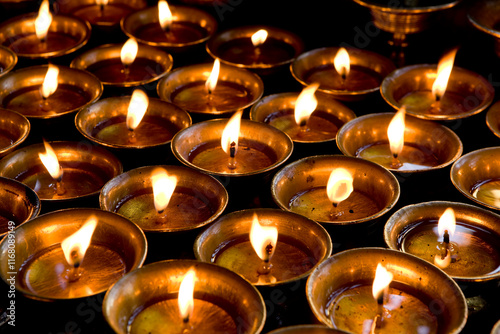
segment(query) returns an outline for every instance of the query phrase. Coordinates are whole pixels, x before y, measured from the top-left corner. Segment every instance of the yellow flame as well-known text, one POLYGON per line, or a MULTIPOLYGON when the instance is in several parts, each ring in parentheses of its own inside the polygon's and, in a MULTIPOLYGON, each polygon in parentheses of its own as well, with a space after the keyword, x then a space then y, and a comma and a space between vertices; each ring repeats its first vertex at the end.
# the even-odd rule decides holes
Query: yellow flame
POLYGON ((372 287, 372 292, 373 296, 376 300, 380 298, 383 292, 389 285, 393 279, 393 274, 391 273, 384 267, 379 263, 377 266, 375 276, 372 287))
POLYGON ((399 110, 394 116, 389 124, 387 130, 387 134, 390 146, 391 153, 395 156, 397 156, 402 152, 404 144, 405 120, 405 105, 399 109, 399 110))
POLYGON ((351 173, 347 170, 343 168, 335 168, 331 173, 328 181, 326 190, 329 200, 336 205, 349 197, 353 190, 353 178, 351 173))
POLYGON ((51 95, 56 91, 58 86, 58 81, 59 69, 56 65, 49 64, 48 69, 43 82, 42 86, 41 91, 43 98, 47 98, 51 95))
POLYGON ((169 202, 177 184, 178 180, 176 176, 172 176, 168 175, 165 169, 158 167, 153 170, 151 178, 153 190, 154 201, 154 205, 157 212, 162 212, 167 206, 169 202))
POLYGON ((345 77, 349 74, 350 70, 350 58, 348 53, 346 49, 342 47, 338 50, 338 51, 334 59, 334 66, 339 75, 343 77, 345 77))
POLYGON ((295 103, 295 107, 294 112, 295 120, 298 125, 302 125, 306 123, 312 113, 316 109, 318 102, 315 96, 315 92, 319 87, 319 83, 313 83, 304 88, 298 97, 295 103))
POLYGON ((148 108, 149 102, 148 97, 144 91, 140 89, 135 89, 132 94, 131 99, 129 103, 126 122, 128 130, 134 130, 138 127, 144 116, 148 108))
POLYGON ((221 138, 221 144, 223 151, 230 155, 230 148, 234 142, 235 154, 238 149, 238 141, 240 129, 242 115, 243 111, 239 110, 233 114, 233 115, 229 120, 224 129, 221 138))
POLYGON ((108 0, 96 0, 96 5, 103 6, 108 4, 108 0))
POLYGON ((453 209, 451 208, 447 208, 443 214, 441 216, 438 223, 438 232, 439 236, 443 236, 446 229, 448 232, 450 237, 452 237, 455 231, 456 223, 455 214, 453 209))
POLYGON ((43 40, 47 37, 48 30, 52 22, 52 15, 50 12, 50 5, 48 0, 43 0, 40 6, 39 11, 34 23, 35 25, 35 32, 38 39, 43 40))
POLYGON ((268 36, 268 34, 267 30, 263 29, 260 29, 251 36, 251 39, 253 46, 257 47, 265 42, 268 36))
POLYGON ((456 53, 457 53, 458 49, 453 49, 445 55, 441 59, 438 64, 437 75, 432 87, 432 93, 436 100, 439 100, 444 94, 446 90, 453 66, 454 61, 456 53))
POLYGON ((158 14, 160 26, 165 30, 170 28, 173 19, 171 11, 167 2, 167 1, 163 0, 159 0, 158 3, 158 14))
POLYGON ((220 69, 220 62, 218 58, 214 60, 214 62, 212 70, 205 84, 205 89, 206 87, 207 92, 211 93, 216 87, 219 75, 220 69))
POLYGON ((192 314, 194 306, 194 302, 193 298, 194 294, 195 272, 191 267, 185 275, 180 285, 178 296, 178 304, 181 317, 185 320, 189 320, 189 318, 192 314))
POLYGON ((125 66, 130 66, 134 61, 137 55, 138 51, 138 45, 137 41, 133 38, 129 38, 124 44, 121 50, 121 55, 120 53, 122 64, 125 66))
POLYGON ((249 235, 252 246, 259 258, 267 262, 272 256, 276 247, 278 236, 278 229, 274 226, 262 226, 259 221, 257 216, 254 212, 250 233, 249 235))
POLYGON ((63 170, 60 166, 57 156, 55 152, 49 144, 49 143, 44 140, 43 141, 46 153, 40 153, 38 154, 43 164, 51 176, 56 180, 62 177, 63 170))
POLYGON ((62 241, 61 245, 65 258, 68 264, 77 268, 81 263, 90 244, 92 236, 96 227, 97 223, 97 218, 94 216, 90 216, 81 228, 77 231, 62 241))

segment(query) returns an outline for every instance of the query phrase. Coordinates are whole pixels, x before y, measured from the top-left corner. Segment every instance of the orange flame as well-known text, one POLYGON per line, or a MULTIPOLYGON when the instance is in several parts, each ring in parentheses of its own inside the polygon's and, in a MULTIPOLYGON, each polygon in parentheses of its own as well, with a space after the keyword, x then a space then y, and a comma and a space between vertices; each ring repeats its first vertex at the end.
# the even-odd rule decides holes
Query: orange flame
POLYGON ((181 317, 186 322, 188 321, 192 314, 194 306, 194 302, 193 298, 194 294, 195 272, 191 267, 185 275, 180 285, 178 296, 178 304, 181 317))
POLYGON ((272 256, 274 252, 276 245, 278 237, 278 229, 274 226, 262 226, 259 222, 257 215, 254 212, 252 224, 250 232, 250 241, 253 248, 261 260, 268 261, 272 256))
POLYGON ((443 214, 441 216, 438 223, 438 232, 439 236, 443 236, 445 231, 447 230, 450 236, 451 237, 452 237, 455 231, 456 226, 456 222, 454 210, 451 208, 447 208, 443 214))
POLYGON ((335 168, 331 173, 326 187, 327 195, 330 201, 336 205, 349 197, 353 190, 353 178, 351 173, 347 170, 343 168, 335 168))
POLYGON ((215 90, 217 83, 220 70, 220 63, 219 59, 215 59, 212 70, 205 84, 206 92, 210 93, 214 90, 215 90))
POLYGON ((391 121, 387 129, 387 134, 389 142, 391 153, 396 157, 402 152, 404 145, 405 120, 405 105, 399 109, 399 110, 394 116, 391 121))
POLYGON ((94 216, 90 216, 81 228, 77 231, 62 241, 61 245, 65 258, 68 264, 74 267, 79 267, 91 242, 91 239, 97 224, 97 218, 94 216))
POLYGON ((315 96, 315 92, 319 87, 319 83, 313 83, 304 88, 298 97, 295 103, 295 111, 294 109, 295 120, 298 125, 304 125, 307 121, 312 113, 316 109, 318 102, 315 96))
POLYGON ((438 102, 444 94, 446 90, 453 66, 454 60, 458 49, 454 49, 449 52, 439 61, 437 71, 437 76, 433 84, 432 89, 432 94, 438 102))
POLYGON ((266 40, 268 36, 268 34, 267 30, 263 29, 260 29, 251 36, 251 40, 254 47, 256 47, 264 43, 266 40))
POLYGON ((138 45, 137 41, 133 38, 129 38, 124 44, 121 50, 120 57, 121 55, 121 61, 124 66, 130 66, 134 61, 137 55, 138 51, 138 45))
POLYGON ((387 289, 389 285, 393 279, 393 274, 391 273, 384 267, 379 263, 377 266, 375 276, 372 287, 372 292, 373 296, 376 300, 380 299, 385 289, 387 289))
POLYGON ((43 141, 46 153, 40 153, 38 154, 43 164, 53 179, 57 180, 61 178, 63 174, 63 169, 61 168, 56 154, 52 147, 44 139, 43 141))
POLYGON ((149 102, 148 97, 144 91, 140 89, 135 89, 132 94, 131 99, 129 103, 126 122, 128 130, 134 130, 138 127, 144 116, 148 108, 149 102))
POLYGON ((338 50, 338 51, 334 59, 334 66, 339 75, 340 75, 344 78, 349 74, 350 70, 350 58, 348 53, 346 49, 342 47, 338 50))
POLYGON ((223 151, 230 155, 231 147, 232 145, 234 148, 234 154, 236 154, 238 147, 238 142, 240 130, 241 120, 242 115, 243 111, 239 110, 233 114, 233 115, 229 120, 223 131, 221 138, 221 144, 223 151))
POLYGON ((173 18, 172 13, 168 4, 167 1, 163 0, 159 0, 158 3, 158 14, 160 25, 162 29, 166 30, 170 29, 170 27, 172 23, 173 18))
POLYGON ((155 168, 152 173, 151 179, 152 183, 154 200, 154 204, 156 211, 160 213, 167 207, 178 181, 177 177, 168 175, 165 169, 161 168, 155 168))
POLYGON ((48 30, 52 22, 52 15, 50 12, 50 5, 48 0, 43 0, 40 6, 39 11, 34 23, 35 25, 35 32, 38 39, 43 40, 47 37, 48 30))
POLYGON ((56 91, 58 86, 58 81, 59 69, 56 65, 49 64, 48 69, 43 82, 42 86, 41 91, 43 98, 47 98, 51 95, 56 91))
POLYGON ((103 6, 107 5, 109 0, 96 0, 96 5, 103 6))

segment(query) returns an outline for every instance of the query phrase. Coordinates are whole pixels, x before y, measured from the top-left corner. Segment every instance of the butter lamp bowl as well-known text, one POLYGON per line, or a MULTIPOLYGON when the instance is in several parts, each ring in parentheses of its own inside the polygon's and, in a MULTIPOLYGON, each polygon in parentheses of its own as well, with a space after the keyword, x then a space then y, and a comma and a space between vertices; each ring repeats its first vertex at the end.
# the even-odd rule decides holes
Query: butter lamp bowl
POLYGON ((484 0, 478 1, 473 5, 475 6, 470 6, 469 10, 467 14, 467 18, 474 28, 490 36, 495 42, 495 51, 497 55, 500 55, 500 28, 499 24, 500 20, 500 2, 493 0, 484 0))
POLYGON ((0 47, 0 77, 6 74, 12 70, 15 66, 17 64, 18 58, 16 54, 11 50, 5 47, 0 47))
POLYGON ((486 123, 488 127, 492 132, 494 135, 500 138, 500 102, 496 102, 491 106, 486 114, 486 123))
POLYGON ((24 116, 14 111, 0 108, 0 158, 1 158, 13 151, 28 137, 31 127, 29 120, 24 116))
POLYGON ((280 328, 267 333, 270 334, 347 334, 348 332, 343 331, 327 327, 323 325, 316 325, 310 324, 308 325, 296 325, 280 328))

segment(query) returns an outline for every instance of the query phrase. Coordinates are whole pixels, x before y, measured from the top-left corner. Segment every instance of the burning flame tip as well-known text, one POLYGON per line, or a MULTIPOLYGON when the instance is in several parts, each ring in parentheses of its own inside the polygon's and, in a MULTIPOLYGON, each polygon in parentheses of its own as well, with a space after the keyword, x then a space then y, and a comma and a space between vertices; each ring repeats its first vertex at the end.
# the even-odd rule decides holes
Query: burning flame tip
POLYGON ((58 84, 59 69, 56 65, 49 64, 48 67, 42 86, 41 91, 43 98, 47 98, 50 96, 57 90, 58 84))
POLYGON ((254 47, 256 47, 262 44, 267 40, 268 34, 267 30, 264 29, 260 29, 251 36, 251 40, 254 47))
POLYGON ((97 225, 98 220, 96 216, 91 215, 81 227, 74 233, 62 241, 61 245, 65 258, 69 265, 78 267, 80 265, 91 242, 92 236, 94 232, 97 225))
POLYGON ((158 3, 158 16, 160 25, 164 30, 168 30, 170 27, 172 23, 173 19, 172 13, 168 4, 167 1, 163 0, 159 0, 158 3))
POLYGON ((162 212, 167 207, 174 192, 178 181, 178 177, 169 175, 165 169, 158 167, 153 170, 151 178, 152 185, 153 189, 154 205, 157 212, 162 212))
POLYGON ((406 109, 404 105, 396 113, 390 122, 387 130, 387 134, 389 142, 390 148, 392 154, 397 157, 402 151, 404 146, 405 119, 406 109))
POLYGON ((446 230, 447 231, 448 231, 450 238, 454 234, 456 226, 456 222, 455 213, 453 209, 451 208, 447 208, 444 212, 439 219, 438 224, 438 232, 439 236, 443 236, 446 230))
POLYGON ((129 104, 128 109, 126 122, 128 130, 134 130, 138 127, 144 116, 148 108, 149 103, 149 99, 147 95, 143 90, 139 89, 135 89, 132 94, 129 104))
POLYGON ((214 88, 216 88, 220 70, 220 61, 217 57, 214 61, 213 67, 211 72, 205 83, 205 87, 207 92, 210 93, 216 89, 214 88))
POLYGON ((327 183, 327 195, 332 203, 337 204, 343 201, 349 197, 353 190, 353 177, 351 173, 347 169, 341 168, 335 168, 331 173, 329 179, 327 183))
POLYGON ((62 177, 63 171, 60 165, 58 160, 57 155, 49 143, 43 138, 43 142, 45 149, 45 153, 38 153, 40 159, 47 170, 52 177, 52 178, 56 180, 62 177))
POLYGON ((137 41, 133 38, 129 38, 123 45, 120 53, 121 61, 124 66, 130 66, 134 61, 137 55, 138 51, 138 46, 139 48, 137 41))
POLYGON ((194 305, 194 299, 193 301, 194 293, 194 288, 196 275, 194 269, 190 268, 184 276, 181 283, 179 288, 178 299, 178 304, 181 317, 184 321, 188 320, 191 315, 193 311, 194 305))
POLYGON ((350 59, 349 55, 347 51, 344 47, 341 47, 338 51, 334 59, 334 66, 337 72, 340 75, 344 78, 349 74, 350 70, 350 59))
POLYGON ((453 65, 458 48, 454 48, 443 56, 440 60, 438 64, 437 71, 437 75, 435 80, 432 86, 432 94, 438 102, 445 93, 449 80, 452 71, 453 65))
POLYGON ((278 237, 278 229, 274 226, 265 226, 261 225, 259 221, 256 213, 254 213, 250 233, 250 241, 255 251, 261 260, 268 261, 272 256, 274 252, 276 245, 278 237))
POLYGON ((317 107, 318 101, 315 96, 315 92, 320 87, 319 83, 312 83, 303 89, 299 95, 295 103, 294 115, 296 123, 300 126, 307 122, 310 116, 314 111, 317 107))
POLYGON ((221 138, 221 146, 225 153, 230 154, 232 143, 234 143, 234 154, 236 154, 238 147, 238 139, 240 131, 241 120, 243 111, 239 110, 233 114, 227 123, 223 131, 221 138))
POLYGON ((387 288, 393 279, 393 274, 390 272, 384 267, 379 263, 377 266, 375 276, 373 283, 372 290, 373 297, 376 299, 379 299, 384 290, 387 288))
POLYGON ((43 0, 40 6, 38 14, 34 22, 35 28, 35 32, 37 36, 40 40, 45 40, 46 37, 53 18, 50 12, 50 4, 48 0, 43 0))

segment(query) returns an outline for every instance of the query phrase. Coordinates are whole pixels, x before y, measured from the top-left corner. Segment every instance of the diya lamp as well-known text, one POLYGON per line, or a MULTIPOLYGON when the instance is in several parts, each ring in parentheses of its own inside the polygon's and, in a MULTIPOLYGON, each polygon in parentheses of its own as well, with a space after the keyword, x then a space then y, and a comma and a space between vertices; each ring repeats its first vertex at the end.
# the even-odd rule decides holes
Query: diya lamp
POLYGON ((175 69, 159 81, 157 88, 158 95, 161 99, 174 104, 187 111, 193 113, 200 115, 216 115, 227 114, 250 107, 252 105, 261 98, 264 89, 262 80, 255 74, 249 71, 221 64, 217 58, 213 63, 191 65, 175 69))
POLYGON ((217 22, 213 16, 200 9, 194 7, 169 5, 166 0, 159 0, 157 6, 149 8, 132 13, 124 18, 121 22, 121 29, 127 36, 135 38, 141 43, 171 51, 182 51, 191 47, 205 42, 213 35, 217 28, 217 22))
POLYGON ((380 88, 383 97, 389 105, 397 109, 405 105, 407 113, 419 118, 434 120, 453 120, 468 117, 479 113, 490 105, 494 97, 494 88, 485 78, 471 71, 453 66, 454 60, 457 48, 444 55, 438 65, 430 65, 426 64, 406 66, 393 72, 384 79, 380 88))
POLYGON ((8 260, 9 238, 4 238, 0 244, 2 264, 0 274, 4 281, 15 275, 16 290, 30 298, 45 301, 76 299, 95 295, 105 291, 120 278, 130 271, 142 266, 146 255, 146 240, 142 231, 134 224, 120 215, 96 209, 67 209, 53 212, 40 216, 18 227, 13 235, 16 252, 16 261, 8 260))
POLYGON ((75 2, 73 1, 55 0, 60 12, 64 14, 72 15, 90 23, 93 26, 103 30, 111 30, 118 27, 121 19, 132 13, 147 7, 147 1, 143 0, 86 0, 75 2))
POLYGON ((108 182, 102 189, 99 200, 101 209, 120 214, 137 224, 144 232, 178 232, 196 229, 211 223, 226 209, 228 198, 227 192, 220 182, 210 176, 186 167, 176 166, 148 166, 134 169, 119 175, 108 182))
POLYGON ((474 6, 470 6, 469 10, 467 13, 467 17, 472 26, 479 31, 488 35, 494 40, 495 44, 495 53, 500 56, 500 32, 498 23, 500 22, 500 17, 499 4, 495 1, 484 1, 479 1, 474 4, 474 6))
POLYGON ((315 83, 310 85, 303 89, 301 93, 283 93, 270 95, 263 98, 253 105, 250 111, 250 119, 256 121, 265 123, 273 126, 288 134, 295 143, 313 143, 330 142, 335 140, 338 129, 344 124, 356 117, 355 113, 332 97, 325 94, 316 93, 319 84, 315 83))
POLYGON ((88 71, 95 75, 105 86, 124 87, 131 87, 143 85, 156 81, 167 74, 171 69, 173 65, 173 60, 171 55, 159 49, 146 45, 139 45, 134 38, 130 38, 123 44, 107 44, 87 51, 77 56, 71 63, 70 67, 88 71))
POLYGON ((36 191, 41 200, 48 201, 55 201, 76 199, 97 194, 105 183, 122 172, 122 165, 116 157, 104 149, 75 142, 56 142, 48 143, 44 141, 44 143, 31 145, 13 152, 3 158, 0 162, 1 169, 0 176, 6 177, 20 181, 36 191))
POLYGON ((102 94, 103 90, 101 82, 93 75, 85 71, 50 64, 23 68, 12 72, 0 78, 0 104, 3 108, 13 110, 31 119, 49 119, 73 113, 98 100, 102 94))
POLYGON ((372 162, 366 160, 338 155, 320 155, 305 158, 295 161, 284 167, 276 173, 272 181, 271 189, 273 200, 283 210, 296 213, 318 222, 326 227, 357 224, 373 221, 388 212, 398 201, 400 189, 397 179, 386 169, 372 162))
POLYGON ((101 100, 81 110, 76 116, 75 121, 76 127, 80 133, 88 139, 98 144, 115 149, 139 149, 155 147, 168 144, 174 135, 179 131, 191 125, 191 118, 187 112, 172 104, 158 99, 149 98, 143 90, 135 89, 131 96, 113 97, 101 100))
POLYGON ((291 64, 290 69, 293 76, 299 83, 305 86, 315 83, 319 84, 319 91, 333 96, 338 99, 347 101, 360 100, 378 91, 381 83, 384 78, 396 68, 391 60, 374 52, 352 48, 327 47, 312 50, 304 53, 297 57, 291 64))
POLYGON ((500 138, 500 103, 496 101, 489 109, 486 115, 486 123, 488 127, 492 132, 495 135, 500 138))
POLYGON ((337 134, 337 144, 341 152, 348 156, 358 157, 375 162, 394 172, 403 173, 408 173, 437 170, 449 165, 459 158, 463 150, 463 145, 458 136, 450 129, 440 124, 430 121, 420 119, 405 115, 405 108, 403 107, 396 113, 385 113, 371 114, 358 117, 344 125, 337 134))
POLYGON ((387 222, 384 229, 384 239, 389 248, 401 251, 415 255, 439 267, 458 282, 482 282, 494 280, 500 278, 500 231, 498 224, 500 216, 490 211, 466 204, 440 201, 435 201, 411 205, 401 208, 392 215, 387 222))
POLYGON ((3 76, 9 72, 14 68, 17 63, 18 59, 17 55, 11 50, 5 47, 0 47, 0 77, 3 76))
POLYGON ((265 305, 261 295, 249 282, 229 270, 212 264, 189 260, 173 260, 152 263, 130 273, 118 281, 106 294, 103 304, 103 313, 106 320, 113 330, 119 334, 150 332, 173 333, 238 333, 247 334, 260 333, 264 326, 266 315, 265 305))
POLYGON ((35 192, 30 188, 22 183, 9 178, 0 177, 0 238, 2 238, 13 229, 38 216, 41 206, 40 200, 35 192))
POLYGON ((0 158, 6 155, 11 152, 21 144, 28 136, 30 132, 31 127, 30 123, 28 119, 22 115, 14 111, 0 108, 0 158))
POLYGON ((438 268, 413 255, 389 249, 367 247, 348 250, 336 254, 321 263, 308 278, 306 292, 309 304, 317 320, 330 327, 354 333, 375 333, 379 332, 396 333, 425 331, 431 333, 459 333, 464 328, 468 313, 465 297, 455 281, 438 268))
POLYGON ((215 59, 219 59, 224 63, 236 67, 248 69, 260 74, 269 74, 291 63, 298 55, 302 53, 304 48, 302 40, 294 34, 285 30, 268 26, 243 26, 224 31, 217 34, 207 41, 206 48, 207 52, 215 59))
POLYGON ((42 0, 38 14, 34 13, 18 16, 6 21, 0 25, 0 45, 7 47, 14 51, 20 57, 35 59, 42 59, 58 57, 72 53, 84 46, 89 40, 91 31, 91 27, 89 23, 73 16, 59 15, 52 15, 50 11, 50 5, 48 0, 42 0))
POLYGON ((314 325, 308 324, 310 325, 299 325, 289 326, 280 328, 267 333, 269 334, 347 334, 347 332, 342 331, 324 326, 325 325, 314 325))
POLYGON ((500 154, 500 147, 489 147, 469 152, 459 159, 452 165, 450 174, 452 183, 459 192, 470 200, 488 208, 496 210, 500 210, 500 154))

